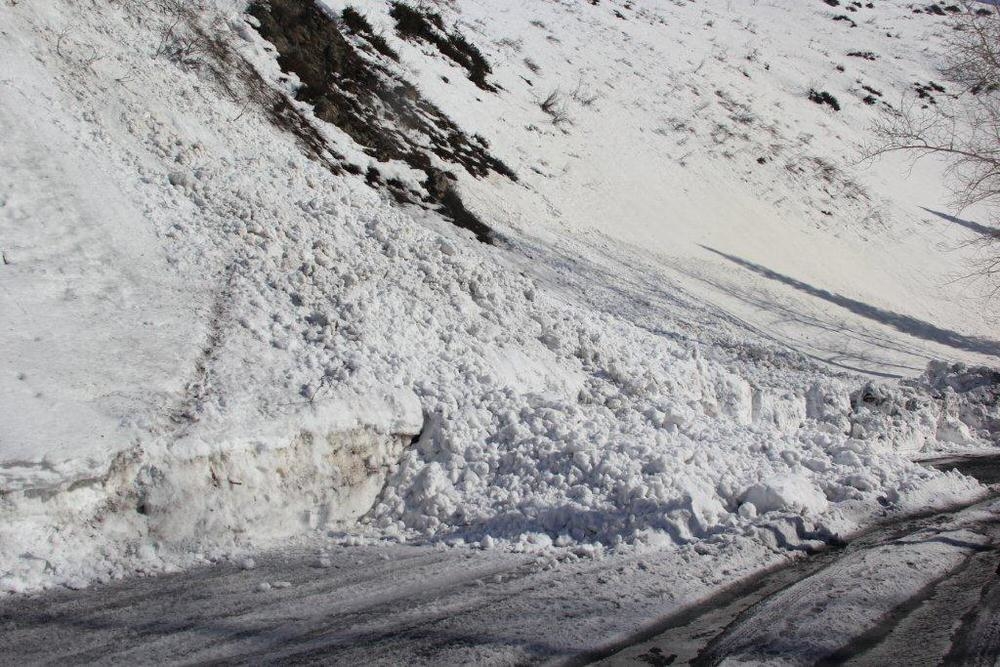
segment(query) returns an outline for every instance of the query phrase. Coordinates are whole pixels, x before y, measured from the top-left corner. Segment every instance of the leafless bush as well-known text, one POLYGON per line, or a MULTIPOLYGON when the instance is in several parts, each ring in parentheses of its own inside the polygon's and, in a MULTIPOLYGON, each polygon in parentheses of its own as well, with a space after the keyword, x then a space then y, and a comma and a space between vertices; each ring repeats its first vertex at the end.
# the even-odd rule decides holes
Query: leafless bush
POLYGON ((577 83, 571 94, 571 98, 582 106, 588 107, 594 104, 598 98, 598 95, 580 79, 577 83))
POLYGON ((987 9, 985 5, 966 0, 963 11, 952 19, 952 29, 947 40, 945 60, 941 69, 942 77, 952 84, 951 96, 940 96, 933 105, 914 98, 905 100, 898 110, 886 111, 873 127, 875 140, 866 150, 868 158, 898 151, 910 153, 915 159, 933 155, 945 158, 947 165, 946 175, 954 196, 953 206, 960 211, 976 204, 985 204, 993 213, 988 226, 982 229, 974 243, 987 249, 987 258, 975 273, 993 281, 1000 281, 1000 127, 1000 6, 987 9))
POLYGON ((504 48, 507 48, 516 53, 520 53, 523 49, 524 43, 522 39, 503 38, 497 41, 497 45, 504 48))
POLYGON ((336 173, 340 173, 339 157, 328 145, 322 134, 302 112, 281 92, 268 83, 238 49, 224 17, 214 8, 209 0, 107 0, 108 4, 120 6, 137 24, 152 25, 159 38, 151 56, 165 59, 186 70, 192 71, 216 86, 219 91, 241 107, 233 121, 250 112, 261 113, 276 126, 295 135, 310 155, 336 173))
POLYGON ((569 122, 570 118, 562 94, 558 88, 551 92, 540 104, 542 111, 551 117, 553 124, 557 126, 569 122))
POLYGON ((258 72, 235 47, 224 17, 212 9, 206 0, 116 0, 124 4, 143 11, 140 20, 147 22, 157 20, 159 39, 153 52, 153 57, 166 59, 179 67, 194 72, 217 85, 228 97, 242 106, 241 116, 253 106, 273 116, 280 105, 280 96, 263 80, 258 72))
POLYGON ((55 48, 57 55, 82 67, 88 67, 105 57, 93 45, 77 43, 75 37, 73 29, 68 27, 60 32, 56 37, 55 48))
POLYGON ((212 15, 203 7, 201 2, 184 2, 180 0, 155 0, 167 21, 162 28, 159 43, 154 53, 155 57, 165 57, 182 66, 197 68, 206 67, 217 61, 229 63, 233 58, 230 45, 219 35, 226 34, 218 23, 222 20, 218 17, 207 25, 203 23, 204 18, 212 15))

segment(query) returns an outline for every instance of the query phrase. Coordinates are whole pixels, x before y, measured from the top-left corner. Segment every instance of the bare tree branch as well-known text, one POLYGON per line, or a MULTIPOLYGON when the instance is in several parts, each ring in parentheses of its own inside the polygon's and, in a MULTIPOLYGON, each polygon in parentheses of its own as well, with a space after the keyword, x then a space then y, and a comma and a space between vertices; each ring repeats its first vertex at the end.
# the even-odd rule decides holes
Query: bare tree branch
POLYGON ((945 45, 946 56, 940 70, 943 78, 949 82, 952 95, 938 97, 935 104, 927 104, 915 99, 903 99, 898 110, 887 110, 873 125, 874 143, 866 148, 867 158, 894 152, 911 153, 915 159, 933 155, 943 158, 946 163, 945 175, 952 189, 954 206, 959 212, 975 204, 985 204, 993 213, 975 244, 987 249, 987 258, 977 267, 976 276, 1000 280, 1000 134, 1000 6, 991 7, 971 0, 964 0, 964 11, 953 19, 945 45))

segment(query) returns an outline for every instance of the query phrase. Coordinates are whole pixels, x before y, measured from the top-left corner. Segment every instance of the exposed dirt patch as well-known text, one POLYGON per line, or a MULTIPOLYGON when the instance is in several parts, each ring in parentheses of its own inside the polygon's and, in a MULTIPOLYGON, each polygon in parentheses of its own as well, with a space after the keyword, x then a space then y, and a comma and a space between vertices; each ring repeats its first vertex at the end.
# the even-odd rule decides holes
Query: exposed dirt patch
POLYGON ((388 44, 384 38, 380 34, 376 33, 364 15, 351 7, 348 7, 343 10, 341 17, 344 25, 348 31, 363 38, 373 48, 379 53, 390 58, 395 61, 399 61, 399 56, 388 44))
POLYGON ((256 0, 247 11, 257 20, 259 33, 275 46, 282 70, 295 73, 304 85, 296 92, 296 98, 313 105, 317 117, 340 128, 370 155, 381 162, 398 160, 427 175, 422 188, 391 178, 385 180, 377 168, 368 168, 366 178, 371 185, 385 187, 398 201, 420 204, 434 204, 457 225, 469 229, 483 242, 493 242, 493 231, 463 207, 455 206, 454 175, 440 164, 456 164, 478 179, 494 172, 516 180, 515 174, 502 162, 488 153, 484 141, 466 134, 438 108, 423 98, 415 86, 401 78, 389 66, 395 55, 386 44, 375 41, 366 20, 356 12, 340 18, 329 15, 312 2, 297 0, 256 0))
POLYGON ((836 111, 840 111, 841 107, 837 99, 829 93, 825 91, 810 90, 808 98, 815 103, 821 105, 827 105, 836 111))
POLYGON ((425 9, 412 7, 402 2, 395 2, 389 15, 395 19, 397 32, 404 38, 419 40, 432 44, 445 56, 467 71, 469 79, 480 88, 492 92, 497 91, 496 87, 487 82, 486 77, 492 73, 492 68, 477 47, 470 42, 458 30, 447 31, 442 17, 438 14, 425 9))

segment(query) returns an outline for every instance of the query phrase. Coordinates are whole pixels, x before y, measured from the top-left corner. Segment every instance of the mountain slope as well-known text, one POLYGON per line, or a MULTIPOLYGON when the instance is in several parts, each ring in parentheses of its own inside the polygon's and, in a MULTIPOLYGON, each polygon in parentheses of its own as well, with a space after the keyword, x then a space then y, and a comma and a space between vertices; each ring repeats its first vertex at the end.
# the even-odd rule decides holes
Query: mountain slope
POLYGON ((732 12, 685 3, 540 2, 528 9, 467 0, 435 4, 408 34, 392 4, 365 3, 364 25, 347 26, 342 5, 326 4, 310 18, 338 49, 312 44, 314 59, 300 58, 316 35, 293 21, 264 26, 266 8, 228 0, 201 3, 98 1, 94 11, 71 2, 3 5, 1 123, 8 131, 0 203, 5 321, 0 442, 0 588, 14 592, 166 570, 244 554, 304 535, 336 535, 597 556, 645 548, 702 549, 733 540, 793 549, 837 538, 889 507, 908 511, 977 495, 975 481, 924 469, 910 460, 924 449, 991 447, 997 440, 996 376, 990 370, 935 364, 921 379, 880 386, 844 369, 915 377, 932 357, 981 363, 997 356, 988 316, 974 295, 944 282, 968 254, 937 252, 936 243, 959 240, 961 227, 927 223, 895 184, 892 166, 861 173, 847 161, 872 113, 862 100, 845 101, 857 76, 900 92, 909 76, 929 77, 933 60, 920 41, 942 29, 937 19, 892 2, 858 10, 854 29, 819 2, 790 8, 761 3, 732 12), (890 31, 893 68, 837 71, 845 35, 865 49, 890 31), (808 100, 808 87, 828 89, 844 103, 839 113, 808 100), (320 67, 309 90, 295 63, 320 67))

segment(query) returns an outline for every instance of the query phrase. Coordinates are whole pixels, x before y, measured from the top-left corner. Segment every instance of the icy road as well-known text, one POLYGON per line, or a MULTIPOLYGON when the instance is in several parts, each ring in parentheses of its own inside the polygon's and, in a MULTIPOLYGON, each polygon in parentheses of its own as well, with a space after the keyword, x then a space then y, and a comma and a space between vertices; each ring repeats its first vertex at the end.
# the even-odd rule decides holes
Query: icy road
MULTIPOLYGON (((1000 657, 1000 587, 996 578, 1000 569, 1000 528, 999 505, 995 498, 956 512, 927 515, 871 530, 841 549, 832 550, 795 565, 757 577, 699 606, 666 619, 625 648, 621 646, 578 657, 574 663, 590 663, 610 654, 601 664, 718 664, 725 659, 773 664, 926 665, 954 664, 995 665, 1000 657)), ((946 459, 932 463, 945 469, 957 468, 989 484, 1000 482, 1000 458, 946 459)))

